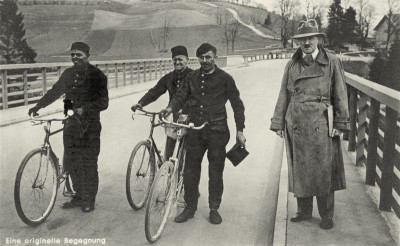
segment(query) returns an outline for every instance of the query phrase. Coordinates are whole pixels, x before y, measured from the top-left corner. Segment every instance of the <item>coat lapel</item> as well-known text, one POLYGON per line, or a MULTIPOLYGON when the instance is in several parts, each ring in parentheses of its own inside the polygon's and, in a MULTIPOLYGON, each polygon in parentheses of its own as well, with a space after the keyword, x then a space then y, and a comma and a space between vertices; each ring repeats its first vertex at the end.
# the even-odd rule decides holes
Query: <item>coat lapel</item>
POLYGON ((321 65, 325 65, 329 63, 327 58, 326 51, 322 48, 320 48, 319 51, 318 55, 314 63, 301 71, 300 67, 303 66, 300 64, 300 60, 302 56, 302 54, 301 49, 298 50, 293 57, 298 64, 299 64, 298 69, 299 74, 295 77, 295 81, 302 79, 312 78, 324 76, 325 74, 323 70, 322 69, 321 65))

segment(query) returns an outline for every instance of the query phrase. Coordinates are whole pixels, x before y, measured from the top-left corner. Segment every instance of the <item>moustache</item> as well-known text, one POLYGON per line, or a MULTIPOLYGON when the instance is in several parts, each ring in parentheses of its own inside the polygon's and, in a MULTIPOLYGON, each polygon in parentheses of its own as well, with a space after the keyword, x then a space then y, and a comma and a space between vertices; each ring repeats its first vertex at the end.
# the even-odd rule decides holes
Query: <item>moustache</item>
POLYGON ((312 46, 309 44, 305 44, 304 47, 306 48, 310 48, 312 46))

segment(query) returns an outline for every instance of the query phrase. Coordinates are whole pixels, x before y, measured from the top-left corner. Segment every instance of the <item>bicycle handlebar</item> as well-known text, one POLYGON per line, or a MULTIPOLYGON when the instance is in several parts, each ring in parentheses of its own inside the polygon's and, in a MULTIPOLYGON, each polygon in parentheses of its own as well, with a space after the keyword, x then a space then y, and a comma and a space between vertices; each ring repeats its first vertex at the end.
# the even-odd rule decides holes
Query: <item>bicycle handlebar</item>
POLYGON ((160 115, 160 120, 164 123, 179 127, 187 128, 190 129, 199 130, 203 129, 207 124, 208 126, 208 122, 204 122, 201 126, 196 127, 195 128, 194 123, 184 124, 172 122, 167 120, 160 115))
MULTIPOLYGON (((142 114, 138 114, 138 115, 151 116, 151 117, 154 116, 159 115, 160 112, 153 112, 147 111, 141 108, 140 108, 135 109, 144 113, 142 114)), ((137 114, 133 114, 132 117, 133 119, 133 115, 135 115, 137 114)))
POLYGON ((73 110, 69 110, 68 109, 67 114, 64 118, 51 118, 37 119, 36 117, 40 116, 30 116, 31 118, 31 122, 30 120, 31 125, 39 125, 45 123, 43 122, 59 121, 63 121, 65 120, 74 114, 73 110))

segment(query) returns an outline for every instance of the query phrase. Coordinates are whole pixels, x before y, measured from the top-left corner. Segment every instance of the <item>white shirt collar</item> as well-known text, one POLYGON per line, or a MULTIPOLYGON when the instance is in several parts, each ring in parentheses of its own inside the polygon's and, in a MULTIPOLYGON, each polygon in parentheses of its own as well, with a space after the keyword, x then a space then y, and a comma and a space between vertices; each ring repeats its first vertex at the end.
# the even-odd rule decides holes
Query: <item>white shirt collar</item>
MULTIPOLYGON (((319 50, 317 47, 312 54, 313 59, 316 60, 316 58, 319 52, 319 50)), ((307 54, 303 52, 303 57, 302 55, 303 59, 306 55, 307 54)))

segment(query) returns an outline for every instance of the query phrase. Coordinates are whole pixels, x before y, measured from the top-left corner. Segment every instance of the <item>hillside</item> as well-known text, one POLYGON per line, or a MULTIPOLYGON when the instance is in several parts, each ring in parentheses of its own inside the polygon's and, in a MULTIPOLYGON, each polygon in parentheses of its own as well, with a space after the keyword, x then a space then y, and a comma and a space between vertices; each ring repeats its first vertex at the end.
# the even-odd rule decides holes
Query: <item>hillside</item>
MULTIPOLYGON (((221 26, 217 25, 216 15, 222 11, 226 11, 224 6, 218 8, 190 0, 169 3, 167 2, 123 1, 127 4, 111 2, 111 4, 89 5, 21 5, 20 10, 26 16, 24 20, 28 42, 38 53, 37 62, 69 61, 69 47, 73 41, 86 41, 91 47, 91 60, 122 59, 133 59, 163 57, 170 57, 170 53, 163 52, 161 33, 164 25, 168 22, 169 32, 167 43, 167 52, 172 46, 180 44, 186 46, 193 57, 197 48, 202 42, 208 42, 217 46, 220 55, 226 55, 226 48, 223 42, 224 38, 221 32, 221 26)), ((239 37, 235 42, 235 49, 239 50, 263 48, 271 45, 278 46, 279 41, 266 39, 258 36, 248 28, 241 26, 239 37)))

